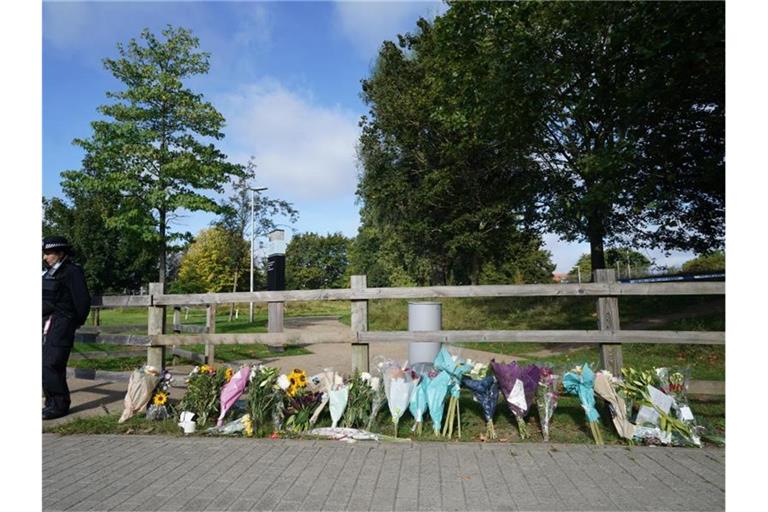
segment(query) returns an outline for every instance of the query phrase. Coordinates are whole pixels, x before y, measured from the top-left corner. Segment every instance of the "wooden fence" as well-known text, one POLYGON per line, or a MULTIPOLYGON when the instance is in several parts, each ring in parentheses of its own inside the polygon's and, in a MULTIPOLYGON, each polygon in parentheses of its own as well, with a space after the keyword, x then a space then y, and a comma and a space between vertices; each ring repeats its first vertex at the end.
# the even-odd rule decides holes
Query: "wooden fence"
MULTIPOLYGON (((150 283, 148 296, 107 296, 94 298, 94 308, 129 307, 148 307, 148 337, 126 337, 123 341, 113 337, 111 342, 148 346, 148 364, 163 367, 166 347, 203 343, 207 346, 206 357, 211 362, 214 357, 214 346, 222 344, 247 344, 258 343, 275 346, 290 344, 350 343, 353 368, 365 371, 369 368, 368 344, 378 343, 416 341, 467 342, 531 342, 600 344, 601 366, 618 375, 623 363, 621 347, 622 343, 653 343, 725 345, 725 333, 708 331, 667 331, 621 330, 617 297, 628 296, 678 295, 725 295, 725 282, 697 282, 626 284, 616 282, 614 269, 595 270, 595 283, 567 284, 449 286, 394 288, 367 288, 365 276, 352 276, 350 288, 344 289, 188 294, 165 294, 161 283, 150 283), (368 331, 368 301, 374 299, 411 299, 453 297, 545 297, 592 297, 596 298, 597 330, 450 330, 413 332, 407 331, 368 331), (270 315, 279 315, 277 322, 269 321, 269 333, 220 334, 215 332, 215 313, 217 304, 261 302, 277 305, 293 301, 322 301, 326 300, 351 301, 351 329, 346 336, 305 332, 297 334, 282 333, 282 308, 269 307, 270 315), (167 333, 165 323, 167 306, 207 306, 207 332, 196 334, 167 333)), ((99 342, 108 340, 99 336, 99 342)))

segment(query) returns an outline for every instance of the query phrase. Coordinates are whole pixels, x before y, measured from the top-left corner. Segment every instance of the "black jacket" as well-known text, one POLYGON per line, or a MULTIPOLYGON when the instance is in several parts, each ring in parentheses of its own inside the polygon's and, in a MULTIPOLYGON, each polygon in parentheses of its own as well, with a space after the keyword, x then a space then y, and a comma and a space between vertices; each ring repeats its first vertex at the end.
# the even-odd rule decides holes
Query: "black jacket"
POLYGON ((87 286, 82 268, 66 258, 56 271, 51 275, 50 270, 43 274, 42 283, 42 313, 44 318, 52 314, 57 318, 67 318, 76 328, 84 324, 89 314, 91 299, 87 286))

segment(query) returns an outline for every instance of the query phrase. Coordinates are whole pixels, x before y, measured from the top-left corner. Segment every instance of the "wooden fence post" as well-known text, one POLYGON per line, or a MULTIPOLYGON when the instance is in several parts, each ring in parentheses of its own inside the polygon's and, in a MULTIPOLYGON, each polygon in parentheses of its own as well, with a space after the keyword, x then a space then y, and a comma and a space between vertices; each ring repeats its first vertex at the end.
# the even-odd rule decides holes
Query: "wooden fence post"
MULTIPOLYGON (((268 333, 280 333, 284 331, 284 302, 268 302, 268 333)), ((269 345, 268 347, 270 351, 277 352, 284 352, 285 348, 282 346, 269 345)))
MULTIPOLYGON (((150 305, 148 308, 148 335, 162 335, 165 331, 165 306, 158 306, 150 305)), ((164 370, 165 354, 165 346, 150 346, 147 350, 147 364, 156 368, 160 371, 164 370)), ((149 294, 152 300, 151 305, 154 301, 154 297, 164 293, 164 283, 149 283, 149 294)))
MULTIPOLYGON (((368 300, 351 300, 351 329, 355 337, 359 331, 368 331, 368 300)), ((352 354, 352 371, 369 372, 369 345, 365 343, 355 343, 353 342, 351 346, 352 354)), ((351 288, 354 290, 364 290, 367 286, 367 275, 353 275, 351 278, 351 288)))
MULTIPOLYGON (((598 329, 606 331, 615 331, 620 330, 620 323, 617 297, 604 297, 598 299, 597 309, 598 321, 598 329)), ((600 361, 602 368, 606 369, 616 376, 620 376, 623 363, 622 349, 621 344, 600 344, 600 361)), ((616 282, 616 275, 614 269, 598 269, 594 271, 594 281, 598 283, 612 283, 616 282)))
POLYGON ((91 310, 92 324, 94 326, 100 326, 100 308, 92 308, 91 310))
POLYGON ((173 311, 173 333, 178 334, 176 333, 181 333, 182 328, 181 327, 181 306, 174 306, 173 311))
MULTIPOLYGON (((206 311, 206 332, 211 334, 216 332, 216 304, 208 304, 206 311)), ((215 352, 215 345, 206 342, 205 350, 206 364, 211 366, 214 364, 215 352)))

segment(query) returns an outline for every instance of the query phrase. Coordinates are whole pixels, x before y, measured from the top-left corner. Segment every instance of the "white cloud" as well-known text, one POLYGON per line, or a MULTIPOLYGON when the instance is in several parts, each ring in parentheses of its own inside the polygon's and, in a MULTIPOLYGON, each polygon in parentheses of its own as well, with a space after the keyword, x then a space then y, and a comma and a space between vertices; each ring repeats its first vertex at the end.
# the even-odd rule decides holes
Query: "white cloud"
POLYGON ((322 106, 314 103, 310 94, 291 91, 275 80, 265 80, 260 83, 241 87, 237 91, 214 101, 227 120, 227 145, 234 160, 242 162, 252 154, 255 158, 258 185, 270 187, 270 195, 291 200, 331 200, 349 195, 354 192, 356 184, 355 149, 359 134, 357 114, 340 108, 322 106))
POLYGON ((416 22, 420 16, 431 19, 447 10, 447 6, 443 3, 431 1, 359 1, 355 2, 343 1, 334 3, 334 16, 340 32, 355 46, 362 57, 369 58, 374 58, 384 40, 396 41, 396 35, 416 31, 416 22))

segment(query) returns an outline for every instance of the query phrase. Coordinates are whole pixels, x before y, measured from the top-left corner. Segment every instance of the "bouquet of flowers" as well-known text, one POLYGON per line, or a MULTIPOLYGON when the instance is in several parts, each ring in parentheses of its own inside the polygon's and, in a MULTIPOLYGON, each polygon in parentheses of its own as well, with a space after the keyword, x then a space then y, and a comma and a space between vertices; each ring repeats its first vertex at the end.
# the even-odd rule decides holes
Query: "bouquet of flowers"
POLYGON ((381 378, 373 375, 371 378, 370 384, 372 391, 372 395, 371 410, 366 427, 366 430, 370 430, 386 398, 381 380, 381 378))
MULTIPOLYGON (((474 401, 480 403, 486 424, 486 439, 495 439, 496 435, 493 420, 498 400, 499 392, 498 384, 493 374, 488 373, 488 365, 480 363, 476 363, 472 365, 472 370, 462 378, 462 385, 472 392, 474 401)), ((467 364, 473 364, 468 359, 467 364)))
POLYGON ((348 381, 348 394, 346 410, 342 418, 342 427, 347 428, 361 428, 367 425, 367 421, 370 416, 374 392, 370 384, 372 377, 370 373, 366 372, 361 373, 356 370, 348 381))
POLYGON ((165 420, 171 416, 169 409, 169 400, 171 383, 173 379, 172 374, 166 368, 161 375, 160 380, 155 388, 147 413, 147 420, 165 420))
POLYGON ((629 420, 626 403, 620 391, 620 381, 613 376, 609 371, 604 370, 597 373, 594 380, 594 388, 595 392, 608 403, 613 422, 618 434, 622 437, 632 442, 635 432, 635 427, 629 420))
POLYGON ((435 369, 445 373, 450 377, 449 390, 450 396, 446 416, 446 420, 442 432, 443 436, 452 437, 454 420, 456 421, 457 427, 457 435, 461 438, 461 427, 459 401, 460 393, 460 385, 463 375, 467 373, 472 369, 471 365, 462 360, 458 356, 450 354, 445 347, 442 346, 435 359, 434 364, 435 369))
POLYGON ((153 395, 153 391, 160 380, 160 374, 158 370, 151 366, 145 365, 133 371, 130 377, 126 394, 124 401, 124 410, 118 421, 121 424, 138 412, 145 408, 153 395))
POLYGON ((428 406, 428 399, 427 390, 431 379, 429 376, 430 372, 435 372, 431 363, 417 363, 412 369, 417 377, 414 381, 414 387, 409 404, 409 410, 415 421, 411 430, 420 436, 422 433, 423 417, 427 410, 428 406))
POLYGON ((538 385, 536 395, 536 400, 544 441, 549 441, 550 425, 559 398, 557 382, 558 378, 553 369, 547 366, 541 366, 538 385))
POLYGON ((254 433, 253 427, 253 423, 249 414, 245 414, 239 418, 224 424, 209 428, 206 432, 213 434, 219 434, 230 435, 240 433, 242 432, 246 437, 252 437, 254 433))
POLYGON ((277 402, 273 419, 277 429, 285 429, 295 432, 302 432, 309 429, 312 412, 320 401, 322 393, 308 390, 306 373, 299 369, 294 369, 290 374, 278 376, 277 386, 281 395, 277 402))
POLYGON ((220 397, 221 399, 220 413, 217 422, 217 427, 221 427, 225 416, 234 403, 238 400, 243 393, 249 381, 250 370, 250 366, 243 366, 234 376, 231 368, 226 368, 225 373, 225 383, 222 388, 220 397))
POLYGON ((441 424, 444 412, 445 397, 448 393, 451 382, 451 376, 446 372, 435 370, 428 373, 428 378, 426 390, 427 398, 427 404, 435 435, 440 435, 441 429, 441 424))
POLYGON ((636 416, 634 438, 652 443, 671 444, 692 444, 700 447, 700 439, 690 423, 678 418, 673 417, 670 412, 676 402, 674 396, 664 393, 660 388, 663 384, 656 373, 648 370, 641 372, 631 368, 621 369, 624 379, 619 385, 625 395, 630 397, 640 405, 636 416))
POLYGON ((226 381, 226 370, 217 371, 213 366, 201 365, 193 368, 187 378, 187 390, 180 403, 180 410, 193 412, 197 417, 197 424, 201 427, 205 425, 209 417, 217 415, 219 411, 220 397, 221 390, 226 381))
POLYGON ((320 401, 322 394, 304 389, 295 392, 292 396, 288 395, 285 405, 285 414, 287 418, 284 423, 285 429, 295 432, 303 432, 309 429, 311 425, 310 419, 313 411, 320 401))
POLYGON ((690 380, 690 368, 656 368, 655 371, 662 390, 663 391, 674 398, 673 408, 678 418, 690 426, 693 438, 699 429, 689 404, 687 393, 690 380))
POLYGON ((384 365, 383 377, 385 393, 395 432, 394 436, 397 437, 398 431, 399 420, 408 408, 411 396, 414 386, 414 373, 409 369, 405 368, 401 368, 399 364, 393 361, 386 361, 384 365))
POLYGON ((262 365, 258 365, 251 368, 246 396, 247 407, 251 421, 257 432, 264 433, 264 429, 268 418, 274 408, 279 396, 274 389, 276 387, 279 371, 277 368, 270 367, 262 365))
POLYGON ((595 408, 594 385, 595 375, 589 366, 586 362, 583 366, 577 366, 563 376, 563 386, 568 393, 578 396, 582 407, 585 411, 592 435, 595 443, 600 445, 604 444, 598 422, 599 418, 599 414, 595 408))
POLYGON ((338 413, 338 408, 343 405, 341 414, 346 406, 346 398, 343 398, 344 391, 340 391, 344 386, 343 378, 332 369, 326 368, 324 371, 309 378, 307 385, 307 389, 312 392, 316 392, 321 394, 321 400, 319 404, 315 409, 310 419, 310 425, 314 425, 317 421, 322 411, 331 400, 332 395, 337 396, 334 399, 335 404, 333 407, 338 413))
POLYGON ((529 437, 527 426, 525 422, 525 417, 534 402, 540 376, 540 369, 535 365, 521 366, 514 361, 508 364, 497 363, 492 359, 490 365, 498 381, 499 386, 505 397, 509 408, 517 420, 518 429, 521 439, 525 439, 529 437))

